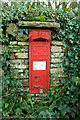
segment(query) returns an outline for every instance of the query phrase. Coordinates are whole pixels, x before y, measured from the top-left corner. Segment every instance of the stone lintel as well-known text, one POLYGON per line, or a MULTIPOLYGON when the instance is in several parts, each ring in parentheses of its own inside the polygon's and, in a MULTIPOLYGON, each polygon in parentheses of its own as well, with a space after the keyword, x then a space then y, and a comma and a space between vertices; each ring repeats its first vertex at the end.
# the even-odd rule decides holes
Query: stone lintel
POLYGON ((60 28, 60 24, 55 22, 47 22, 33 21, 20 21, 16 24, 19 26, 32 27, 34 27, 39 28, 37 27, 42 28, 40 27, 45 28, 60 28))

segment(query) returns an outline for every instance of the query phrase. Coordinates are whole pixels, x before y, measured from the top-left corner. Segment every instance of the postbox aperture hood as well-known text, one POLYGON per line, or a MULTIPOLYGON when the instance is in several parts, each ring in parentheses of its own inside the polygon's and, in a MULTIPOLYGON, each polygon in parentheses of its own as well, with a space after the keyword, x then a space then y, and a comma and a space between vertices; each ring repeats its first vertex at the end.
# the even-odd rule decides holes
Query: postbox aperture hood
POLYGON ((31 42, 36 39, 37 40, 41 40, 42 42, 43 39, 48 41, 49 43, 50 41, 50 37, 51 33, 50 30, 45 30, 38 29, 34 30, 30 30, 32 31, 29 33, 29 41, 31 42))

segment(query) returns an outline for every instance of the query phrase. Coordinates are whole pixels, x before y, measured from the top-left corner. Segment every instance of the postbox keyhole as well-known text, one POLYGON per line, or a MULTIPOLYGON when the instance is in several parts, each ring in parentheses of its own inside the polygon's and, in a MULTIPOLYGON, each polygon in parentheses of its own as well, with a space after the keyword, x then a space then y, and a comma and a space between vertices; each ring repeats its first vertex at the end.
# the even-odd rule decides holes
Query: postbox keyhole
POLYGON ((36 75, 35 78, 36 79, 37 79, 36 75))

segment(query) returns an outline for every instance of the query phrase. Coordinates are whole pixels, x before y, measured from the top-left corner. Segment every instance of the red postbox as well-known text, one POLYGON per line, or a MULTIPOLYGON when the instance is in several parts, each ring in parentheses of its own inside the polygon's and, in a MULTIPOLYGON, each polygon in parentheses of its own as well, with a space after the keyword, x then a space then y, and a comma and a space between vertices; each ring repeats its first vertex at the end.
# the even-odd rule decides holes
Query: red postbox
POLYGON ((29 92, 32 93, 44 93, 48 91, 49 90, 50 82, 50 44, 51 36, 51 32, 50 30, 36 29, 32 29, 30 33, 29 34, 29 92))

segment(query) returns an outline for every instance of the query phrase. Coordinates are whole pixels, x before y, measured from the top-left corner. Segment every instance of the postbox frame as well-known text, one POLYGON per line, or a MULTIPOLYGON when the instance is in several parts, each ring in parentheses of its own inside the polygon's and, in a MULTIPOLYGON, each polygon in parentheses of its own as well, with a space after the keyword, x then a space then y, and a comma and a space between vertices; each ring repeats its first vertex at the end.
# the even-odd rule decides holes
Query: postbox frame
MULTIPOLYGON (((46 61, 46 65, 47 69, 46 70, 47 74, 47 78, 48 78, 46 82, 47 82, 47 92, 49 90, 50 86, 50 47, 51 35, 51 31, 50 30, 42 29, 32 29, 30 33, 29 34, 29 93, 40 93, 38 92, 34 92, 32 89, 32 76, 33 66, 32 68, 33 64, 32 62, 35 61, 44 61, 45 60, 46 61), (32 60, 32 47, 33 41, 36 40, 34 39, 39 40, 39 38, 42 43, 43 39, 45 39, 45 44, 48 45, 48 50, 49 48, 48 54, 46 59, 46 57, 35 59, 33 58, 32 60), (48 62, 47 60, 48 58, 48 62)), ((36 46, 37 46, 36 42, 35 45, 36 46)))

